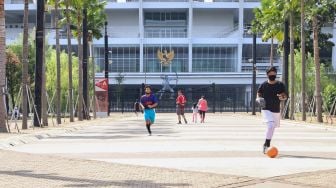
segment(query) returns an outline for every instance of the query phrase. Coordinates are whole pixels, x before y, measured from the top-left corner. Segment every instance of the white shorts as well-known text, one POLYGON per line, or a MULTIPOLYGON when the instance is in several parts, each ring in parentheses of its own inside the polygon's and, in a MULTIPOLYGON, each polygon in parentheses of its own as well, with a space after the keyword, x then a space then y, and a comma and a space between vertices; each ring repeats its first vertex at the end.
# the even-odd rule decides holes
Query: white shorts
POLYGON ((268 110, 262 110, 261 112, 265 123, 269 126, 281 127, 280 126, 280 120, 281 116, 280 113, 275 113, 268 110))

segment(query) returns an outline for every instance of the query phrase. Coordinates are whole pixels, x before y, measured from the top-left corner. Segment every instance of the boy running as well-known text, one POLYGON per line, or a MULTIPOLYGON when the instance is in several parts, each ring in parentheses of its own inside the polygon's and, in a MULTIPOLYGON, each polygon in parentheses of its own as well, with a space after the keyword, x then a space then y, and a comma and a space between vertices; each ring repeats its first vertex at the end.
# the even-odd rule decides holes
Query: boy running
POLYGON ((150 127, 154 122, 155 120, 155 109, 154 109, 158 104, 158 100, 151 92, 151 88, 148 84, 146 87, 145 85, 145 95, 142 96, 140 100, 140 105, 144 111, 144 117, 147 130, 148 130, 149 135, 150 137, 152 133, 150 127))
POLYGON ((276 80, 277 70, 275 67, 271 67, 266 70, 268 80, 261 84, 257 92, 257 97, 256 101, 259 103, 262 108, 262 115, 267 126, 266 137, 265 142, 263 146, 263 153, 265 154, 270 146, 270 144, 275 128, 280 126, 280 101, 288 99, 286 94, 285 85, 281 82, 276 80))

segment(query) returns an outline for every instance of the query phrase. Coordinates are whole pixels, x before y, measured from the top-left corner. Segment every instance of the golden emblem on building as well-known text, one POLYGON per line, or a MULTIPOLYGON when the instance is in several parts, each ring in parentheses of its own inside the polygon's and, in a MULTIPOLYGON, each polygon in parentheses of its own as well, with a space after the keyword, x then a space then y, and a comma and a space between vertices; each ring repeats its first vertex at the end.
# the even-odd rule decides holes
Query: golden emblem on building
POLYGON ((170 64, 173 59, 175 55, 173 50, 171 50, 168 54, 167 50, 164 50, 164 52, 160 52, 162 51, 159 49, 157 51, 157 57, 160 61, 161 64, 165 66, 171 65, 170 64))

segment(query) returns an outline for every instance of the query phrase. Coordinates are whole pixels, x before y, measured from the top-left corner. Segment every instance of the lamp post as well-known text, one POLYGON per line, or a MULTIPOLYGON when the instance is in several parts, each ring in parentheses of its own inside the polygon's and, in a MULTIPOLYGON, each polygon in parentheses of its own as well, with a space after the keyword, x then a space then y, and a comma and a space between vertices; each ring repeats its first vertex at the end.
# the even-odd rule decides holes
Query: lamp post
POLYGON ((109 92, 109 79, 108 74, 109 72, 108 67, 109 63, 108 56, 109 51, 108 50, 108 43, 107 26, 108 22, 106 20, 105 25, 105 64, 104 68, 105 72, 105 78, 107 82, 107 87, 108 97, 107 101, 108 105, 106 106, 108 106, 107 113, 108 117, 110 114, 110 103, 109 99, 110 101, 109 92))
POLYGON ((256 115, 256 100, 255 102, 256 96, 256 33, 254 32, 250 29, 248 32, 250 35, 251 33, 253 38, 252 49, 252 65, 253 63, 252 70, 252 86, 251 90, 252 94, 251 93, 252 99, 251 98, 252 104, 252 115, 256 115))
POLYGON ((35 97, 34 104, 36 111, 36 113, 34 113, 34 126, 37 127, 41 126, 42 104, 42 96, 43 68, 44 64, 43 60, 44 48, 44 16, 45 2, 43 1, 37 1, 37 7, 36 28, 36 37, 35 35, 36 41, 35 39, 36 45, 36 55, 35 76, 35 97))

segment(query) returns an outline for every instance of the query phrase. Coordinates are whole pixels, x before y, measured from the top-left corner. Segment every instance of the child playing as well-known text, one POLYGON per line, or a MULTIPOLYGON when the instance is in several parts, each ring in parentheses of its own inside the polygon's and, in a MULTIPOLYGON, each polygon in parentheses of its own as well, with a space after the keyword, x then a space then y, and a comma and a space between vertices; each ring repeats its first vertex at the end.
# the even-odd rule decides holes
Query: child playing
POLYGON ((192 122, 197 123, 198 108, 197 103, 193 103, 192 110, 193 114, 192 115, 193 120, 192 118, 192 122))

